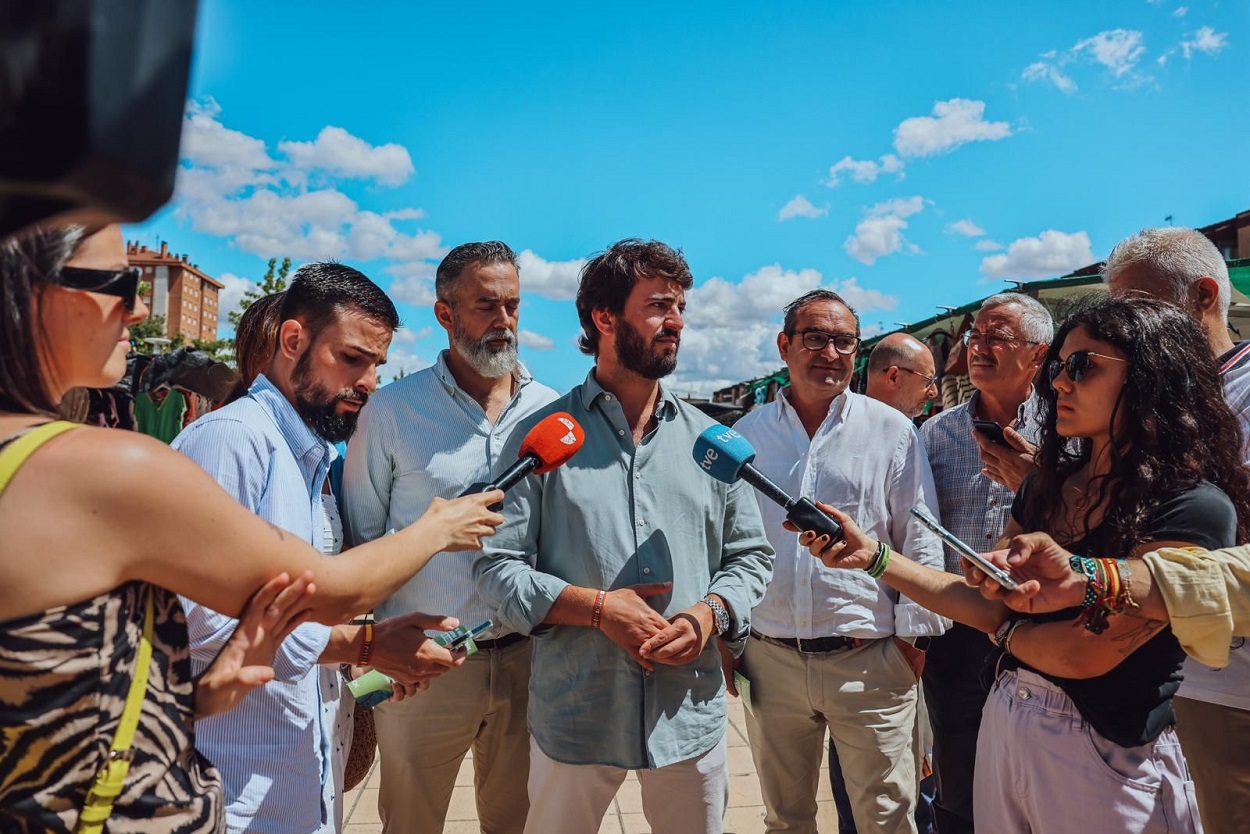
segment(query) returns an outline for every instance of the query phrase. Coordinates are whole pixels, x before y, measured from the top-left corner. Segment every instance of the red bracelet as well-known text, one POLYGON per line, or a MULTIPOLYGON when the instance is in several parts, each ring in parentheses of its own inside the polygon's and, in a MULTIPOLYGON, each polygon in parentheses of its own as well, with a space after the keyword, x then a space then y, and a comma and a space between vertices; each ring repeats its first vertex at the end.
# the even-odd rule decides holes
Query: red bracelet
POLYGON ((365 623, 363 629, 364 639, 361 648, 358 660, 357 665, 362 666, 367 666, 370 661, 373 647, 374 627, 373 623, 365 623))
POLYGON ((600 628, 600 623, 603 605, 606 598, 606 591, 598 590, 592 611, 592 627, 597 629, 600 628))

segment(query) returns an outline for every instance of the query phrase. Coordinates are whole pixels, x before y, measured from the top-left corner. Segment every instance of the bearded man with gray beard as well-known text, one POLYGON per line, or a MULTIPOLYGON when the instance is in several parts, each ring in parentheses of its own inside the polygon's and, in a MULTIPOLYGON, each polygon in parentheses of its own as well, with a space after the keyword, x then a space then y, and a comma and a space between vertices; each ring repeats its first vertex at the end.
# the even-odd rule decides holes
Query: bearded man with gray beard
MULTIPOLYGON (((500 453, 517 424, 556 398, 555 391, 533 380, 516 353, 520 294, 516 253, 501 241, 457 245, 437 267, 435 315, 450 341, 432 366, 379 389, 362 412, 345 461, 343 496, 348 539, 357 545, 417 521, 435 497, 454 498, 475 482, 487 482, 501 467, 500 453)), ((385 833, 442 831, 462 758, 472 748, 478 814, 484 834, 523 831, 528 807, 529 742, 526 722, 530 660, 529 638, 496 628, 475 641, 479 650, 460 668, 436 680, 417 697, 382 704, 374 710, 382 765, 379 811, 385 833)), ((476 591, 469 560, 460 553, 437 554, 420 574, 375 611, 380 621, 417 611, 447 613, 471 628, 492 616, 476 591)))

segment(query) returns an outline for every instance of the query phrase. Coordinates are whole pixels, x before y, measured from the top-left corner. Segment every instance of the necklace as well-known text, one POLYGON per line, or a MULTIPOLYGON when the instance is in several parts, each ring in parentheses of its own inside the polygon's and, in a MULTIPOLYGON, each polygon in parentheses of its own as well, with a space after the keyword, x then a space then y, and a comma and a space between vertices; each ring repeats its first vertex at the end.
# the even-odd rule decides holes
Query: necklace
POLYGON ((1068 482, 1065 487, 1070 488, 1078 497, 1073 506, 1075 510, 1084 510, 1088 504, 1088 497, 1083 490, 1068 482))

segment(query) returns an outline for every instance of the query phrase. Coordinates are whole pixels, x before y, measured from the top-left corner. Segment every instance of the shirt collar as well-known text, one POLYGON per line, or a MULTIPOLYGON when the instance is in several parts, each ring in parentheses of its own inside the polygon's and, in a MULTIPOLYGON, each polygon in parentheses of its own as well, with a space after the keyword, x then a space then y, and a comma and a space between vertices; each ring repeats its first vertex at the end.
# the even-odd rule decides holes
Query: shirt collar
MULTIPOLYGON (((598 383, 593 367, 580 387, 580 396, 582 407, 589 411, 600 397, 610 394, 598 383)), ((677 397, 662 384, 659 384, 660 401, 656 409, 656 417, 668 418, 676 414, 678 408, 677 397)))
POLYGON ((291 449, 302 469, 311 478, 323 463, 327 465, 334 455, 333 446, 309 427, 291 403, 263 374, 259 374, 247 393, 273 420, 280 433, 291 449))
MULTIPOLYGON (((444 349, 439 354, 435 364, 435 371, 440 381, 451 394, 456 390, 463 390, 451 372, 447 362, 450 349, 444 349)), ((513 372, 513 377, 516 381, 518 391, 533 380, 532 376, 523 362, 519 361, 513 372)))
MULTIPOLYGON (((842 417, 850 404, 850 392, 849 387, 832 400, 822 424, 832 417, 842 417)), ((797 420, 798 416, 797 412, 789 401, 790 397, 791 386, 786 386, 779 390, 776 396, 776 400, 779 404, 778 419, 788 412, 797 420)))

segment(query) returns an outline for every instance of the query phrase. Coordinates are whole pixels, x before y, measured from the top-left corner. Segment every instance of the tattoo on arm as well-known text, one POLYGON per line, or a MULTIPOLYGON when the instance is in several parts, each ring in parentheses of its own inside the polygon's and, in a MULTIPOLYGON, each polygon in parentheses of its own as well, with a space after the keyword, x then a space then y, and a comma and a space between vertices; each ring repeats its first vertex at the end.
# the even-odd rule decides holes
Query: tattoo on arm
POLYGON ((1160 632, 1167 626, 1167 622, 1144 618, 1131 614, 1121 614, 1137 621, 1130 629, 1112 638, 1112 642, 1116 644, 1119 654, 1126 657, 1160 632))

